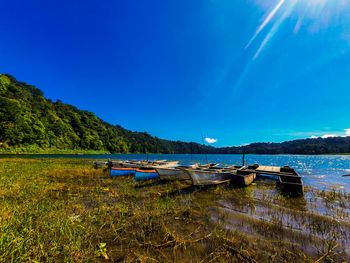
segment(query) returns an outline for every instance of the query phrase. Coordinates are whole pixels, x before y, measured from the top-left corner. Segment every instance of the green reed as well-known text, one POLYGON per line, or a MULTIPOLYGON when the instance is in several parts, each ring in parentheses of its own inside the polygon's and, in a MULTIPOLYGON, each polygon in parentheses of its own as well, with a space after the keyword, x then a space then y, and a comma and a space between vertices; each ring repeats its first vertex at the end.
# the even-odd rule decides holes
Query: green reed
MULTIPOLYGON (((193 188, 189 182, 161 182, 157 180, 135 184, 132 177, 109 178, 108 172, 101 169, 93 169, 91 160, 75 159, 42 159, 2 158, 0 162, 0 262, 148 262, 154 261, 166 262, 312 262, 317 259, 326 260, 339 260, 346 257, 337 244, 339 240, 345 239, 338 230, 349 227, 326 215, 315 212, 314 203, 307 198, 292 199, 279 195, 272 184, 261 183, 245 188, 238 188, 228 185, 204 188, 193 188), (314 231, 309 236, 285 225, 285 217, 314 231), (318 248, 317 252, 309 253, 300 246, 304 241, 318 248), (265 209, 268 216, 265 220, 251 216, 258 213, 259 209, 265 209), (230 213, 222 209, 221 200, 227 201, 234 208, 230 213), (329 236, 329 231, 335 235, 329 236)), ((313 191, 311 196, 316 200, 342 200, 338 207, 347 210, 349 196, 334 193, 313 191)))

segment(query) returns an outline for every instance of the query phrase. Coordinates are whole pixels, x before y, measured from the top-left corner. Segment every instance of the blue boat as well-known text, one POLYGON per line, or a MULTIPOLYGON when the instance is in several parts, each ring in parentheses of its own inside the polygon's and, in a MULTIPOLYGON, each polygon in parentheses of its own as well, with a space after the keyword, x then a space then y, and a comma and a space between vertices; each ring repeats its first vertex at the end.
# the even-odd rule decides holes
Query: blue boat
POLYGON ((112 177, 116 176, 120 176, 135 175, 135 169, 133 168, 116 168, 112 167, 110 171, 110 176, 112 177))
POLYGON ((135 177, 135 181, 143 181, 152 179, 156 179, 160 177, 159 176, 157 172, 154 168, 138 168, 140 169, 136 169, 135 177))

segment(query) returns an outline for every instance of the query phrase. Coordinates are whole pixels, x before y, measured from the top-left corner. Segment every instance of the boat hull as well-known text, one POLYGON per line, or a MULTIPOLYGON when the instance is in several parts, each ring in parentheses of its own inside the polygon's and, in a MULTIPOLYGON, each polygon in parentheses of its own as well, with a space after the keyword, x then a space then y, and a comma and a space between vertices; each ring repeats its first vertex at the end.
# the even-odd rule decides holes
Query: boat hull
POLYGON ((142 167, 143 164, 139 163, 123 163, 122 166, 126 168, 134 168, 134 169, 142 167))
POLYGON ((190 177, 183 169, 173 168, 156 168, 156 170, 161 180, 167 180, 171 181, 178 180, 189 180, 190 178, 190 177))
POLYGON ((246 172, 237 170, 236 173, 233 173, 231 182, 233 185, 242 187, 250 185, 256 178, 256 173, 246 172))
POLYGON ((159 176, 156 170, 148 170, 136 169, 135 176, 135 181, 144 181, 148 180, 155 179, 159 178, 159 176))
POLYGON ((121 176, 134 175, 135 173, 135 169, 131 168, 111 168, 110 172, 110 176, 113 177, 117 176, 121 176))
POLYGON ((301 177, 297 176, 279 176, 279 180, 277 184, 277 186, 284 192, 293 195, 302 195, 304 191, 303 183, 301 177))
POLYGON ((170 168, 178 166, 178 161, 173 161, 171 162, 156 163, 152 165, 150 166, 153 166, 155 168, 170 168))
POLYGON ((193 170, 186 170, 192 181, 193 185, 199 186, 212 185, 218 184, 225 183, 230 181, 232 177, 232 173, 226 172, 213 171, 193 170))
POLYGON ((99 168, 103 168, 108 166, 108 162, 106 161, 95 161, 93 164, 94 168, 97 168, 95 169, 99 168))

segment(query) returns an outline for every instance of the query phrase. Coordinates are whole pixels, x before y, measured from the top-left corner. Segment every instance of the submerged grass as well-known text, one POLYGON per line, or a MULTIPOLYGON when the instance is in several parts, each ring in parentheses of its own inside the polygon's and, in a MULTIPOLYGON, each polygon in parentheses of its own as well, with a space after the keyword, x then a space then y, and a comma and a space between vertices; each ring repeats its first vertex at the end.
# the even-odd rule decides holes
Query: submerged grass
POLYGON ((234 188, 227 185, 205 188, 196 188, 185 182, 175 182, 167 183, 156 181, 135 184, 132 177, 110 178, 107 171, 92 169, 91 160, 73 159, 28 159, 2 158, 0 162, 0 262, 170 262, 315 262, 339 262, 350 260, 345 250, 350 231, 348 223, 349 195, 309 189, 306 197, 296 198, 289 198, 279 194, 271 183, 261 182, 247 188, 234 188))

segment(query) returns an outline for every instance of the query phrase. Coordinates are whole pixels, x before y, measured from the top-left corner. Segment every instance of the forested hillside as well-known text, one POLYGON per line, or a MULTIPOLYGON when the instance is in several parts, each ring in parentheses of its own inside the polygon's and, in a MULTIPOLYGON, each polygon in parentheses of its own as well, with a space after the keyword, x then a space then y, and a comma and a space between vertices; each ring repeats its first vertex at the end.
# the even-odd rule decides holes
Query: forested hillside
POLYGON ((346 153, 350 153, 350 136, 346 137, 339 137, 303 139, 283 142, 281 143, 253 143, 245 146, 237 147, 231 147, 219 148, 217 149, 220 153, 225 154, 251 153, 258 154, 311 154, 309 155, 318 154, 329 154, 346 153))
POLYGON ((25 83, 18 81, 10 75, 4 74, 0 74, 0 150, 19 149, 23 151, 49 150, 86 150, 107 151, 113 153, 161 153, 190 152, 192 147, 194 152, 203 152, 203 146, 195 143, 192 144, 179 142, 173 142, 156 138, 146 133, 134 132, 125 129, 117 125, 115 126, 107 123, 100 119, 93 113, 86 111, 82 111, 71 105, 65 104, 60 101, 54 102, 44 97, 41 90, 25 83))
POLYGON ((93 113, 86 111, 80 110, 73 106, 59 101, 54 102, 44 97, 41 90, 18 80, 7 74, 0 74, 0 151, 33 152, 75 150, 101 151, 115 153, 204 153, 239 154, 244 153, 267 154, 311 154, 350 153, 350 137, 340 137, 297 140, 280 143, 254 143, 245 146, 217 148, 200 144, 166 140, 153 137, 145 132, 135 132, 127 130, 117 125, 112 125, 101 120, 93 113))

